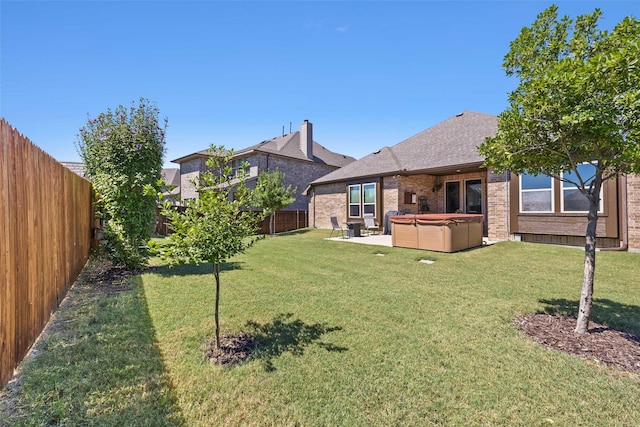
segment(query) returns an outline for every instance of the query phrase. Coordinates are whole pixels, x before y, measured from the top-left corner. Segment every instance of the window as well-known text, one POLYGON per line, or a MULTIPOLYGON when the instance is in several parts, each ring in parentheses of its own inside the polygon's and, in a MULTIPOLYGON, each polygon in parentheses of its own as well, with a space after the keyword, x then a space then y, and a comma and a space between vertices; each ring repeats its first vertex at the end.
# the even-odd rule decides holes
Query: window
MULTIPOLYGON (((589 208, 589 199, 577 189, 576 186, 568 182, 562 181, 562 212, 588 212, 589 208)), ((578 173, 585 183, 585 185, 589 185, 595 176, 595 166, 589 163, 577 165, 578 173)), ((570 180, 574 182, 579 182, 577 174, 573 171, 562 173, 562 178, 570 180)), ((599 213, 603 211, 602 191, 601 189, 599 213)))
POLYGON ((370 183, 368 184, 363 184, 363 210, 364 214, 373 214, 375 218, 376 208, 375 210, 376 204, 376 194, 375 189, 376 187, 374 183, 370 183))
POLYGON ((483 214, 482 187, 482 179, 470 179, 464 181, 464 186, 461 185, 461 181, 447 181, 445 184, 445 213, 460 213, 483 214))
POLYGON ((242 169, 247 167, 248 165, 247 160, 245 159, 236 159, 231 161, 230 168, 231 166, 231 172, 230 176, 233 177, 237 177, 242 169))
POLYGON ((551 176, 541 175, 533 175, 524 173, 520 177, 520 212, 553 212, 553 185, 551 176))
POLYGON ((465 181, 465 201, 466 213, 475 214, 482 214, 482 181, 479 179, 465 181))
POLYGON ((363 214, 372 214, 376 217, 376 206, 377 202, 376 191, 376 183, 367 183, 363 184, 349 185, 348 190, 349 212, 349 217, 354 218, 359 218, 363 216, 363 214))
POLYGON ((460 211, 460 181, 450 181, 446 182, 445 193, 445 197, 446 213, 455 213, 460 211))
POLYGON ((361 190, 360 185, 349 185, 349 217, 361 217, 360 210, 360 198, 361 190))

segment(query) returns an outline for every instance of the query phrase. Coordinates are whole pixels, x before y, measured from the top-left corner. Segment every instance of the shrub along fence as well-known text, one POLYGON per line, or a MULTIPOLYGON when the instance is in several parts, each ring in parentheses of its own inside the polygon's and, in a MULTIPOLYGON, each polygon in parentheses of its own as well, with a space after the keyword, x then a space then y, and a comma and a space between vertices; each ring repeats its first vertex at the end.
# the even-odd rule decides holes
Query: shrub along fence
POLYGON ((26 354, 63 298, 66 292, 86 263, 92 244, 92 230, 94 223, 92 188, 90 182, 69 170, 35 145, 7 123, 4 119, 0 119, 0 387, 4 386, 11 377, 14 369, 26 354))
MULTIPOLYGON (((277 233, 295 230, 308 227, 308 212, 299 210, 291 211, 282 210, 276 211, 275 224, 275 232, 277 233)), ((156 226, 156 233, 165 236, 170 234, 170 225, 167 220, 166 216, 162 215, 159 210, 158 219, 156 226)), ((269 234, 269 216, 258 223, 259 229, 258 234, 269 234)), ((175 209, 183 210, 185 207, 175 207, 175 209)))

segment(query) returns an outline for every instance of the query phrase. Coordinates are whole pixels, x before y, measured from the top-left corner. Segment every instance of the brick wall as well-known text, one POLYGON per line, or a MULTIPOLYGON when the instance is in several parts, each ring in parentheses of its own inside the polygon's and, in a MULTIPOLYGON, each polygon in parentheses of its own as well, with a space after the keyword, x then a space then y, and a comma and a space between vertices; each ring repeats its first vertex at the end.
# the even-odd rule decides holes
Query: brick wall
POLYGON ((309 161, 300 160, 261 153, 256 156, 258 158, 250 160, 251 166, 255 160, 259 167, 259 172, 278 169, 285 174, 285 186, 291 185, 292 187, 296 187, 295 201, 290 205, 284 208, 284 210, 307 210, 309 206, 310 201, 309 197, 302 194, 309 184, 313 181, 331 172, 338 168, 309 161))
MULTIPOLYGON (((330 216, 334 214, 337 216, 339 223, 347 221, 347 206, 346 183, 336 183, 327 185, 315 186, 313 190, 313 195, 310 199, 309 206, 309 210, 310 226, 318 228, 331 228, 330 220, 330 216)), ((382 217, 378 220, 382 224, 384 214, 389 211, 397 211, 399 202, 398 193, 398 177, 384 177, 382 187, 382 197, 383 201, 382 210, 382 217)))
POLYGON ((399 210, 399 204, 401 201, 399 198, 399 177, 394 177, 390 176, 388 177, 384 177, 382 187, 383 197, 382 195, 383 200, 382 217, 379 221, 381 224, 384 220, 384 216, 386 212, 399 210))
POLYGON ((491 240, 505 240, 509 239, 510 235, 508 227, 509 209, 508 197, 509 183, 509 173, 497 174, 489 171, 487 175, 487 207, 488 229, 488 238, 491 240))
POLYGON ((197 198, 197 193, 193 181, 198 179, 200 175, 200 171, 203 170, 206 165, 206 161, 202 158, 195 158, 180 164, 180 195, 182 199, 192 199, 197 198))
POLYGON ((412 175, 410 176, 402 176, 398 177, 399 184, 397 191, 397 204, 395 209, 407 213, 417 214, 420 208, 419 201, 419 196, 426 196, 429 209, 429 213, 438 212, 438 192, 432 191, 436 183, 436 177, 432 175, 412 175), (407 192, 416 194, 416 203, 405 204, 405 193, 407 192))
MULTIPOLYGON (((255 153, 242 159, 248 162, 252 177, 263 171, 277 169, 285 174, 285 186, 291 185, 296 188, 295 201, 282 210, 307 210, 309 205, 309 197, 301 194, 311 182, 338 168, 309 161, 295 159, 274 155, 268 155, 264 153, 255 153)), ((198 178, 201 171, 206 169, 206 158, 197 158, 184 162, 180 165, 181 183, 181 195, 182 199, 197 198, 195 187, 192 181, 198 178)), ((246 183, 249 188, 255 188, 256 180, 250 180, 246 183)))
POLYGON ((627 178, 627 192, 628 228, 628 246, 630 251, 640 251, 640 175, 629 175, 627 178))
POLYGON ((418 213, 419 204, 404 204, 404 193, 407 191, 416 193, 417 199, 421 196, 426 196, 429 209, 428 213, 441 213, 445 212, 445 183, 449 181, 459 181, 464 198, 464 184, 466 180, 481 179, 482 181, 483 205, 485 217, 484 226, 484 234, 488 235, 488 221, 487 175, 487 171, 477 171, 479 172, 452 174, 437 177, 432 175, 421 175, 403 176, 399 177, 398 196, 399 210, 409 213, 418 213))
POLYGON ((309 226, 317 228, 331 228, 330 215, 336 215, 340 224, 346 221, 346 185, 342 183, 315 186, 312 193, 309 204, 309 226))

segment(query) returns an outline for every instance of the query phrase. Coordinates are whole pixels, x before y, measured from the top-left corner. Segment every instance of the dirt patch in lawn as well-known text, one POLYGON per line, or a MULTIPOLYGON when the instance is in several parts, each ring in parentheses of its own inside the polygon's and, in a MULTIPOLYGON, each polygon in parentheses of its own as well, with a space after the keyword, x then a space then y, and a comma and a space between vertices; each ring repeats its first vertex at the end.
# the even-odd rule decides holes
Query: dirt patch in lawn
POLYGON ((131 289, 131 285, 126 281, 130 277, 138 275, 148 269, 136 270, 130 270, 120 266, 114 265, 110 260, 100 257, 96 257, 92 260, 90 268, 85 270, 79 279, 83 287, 111 295, 115 295, 131 289))
POLYGON ((244 332, 234 335, 224 335, 220 337, 220 348, 216 348, 216 344, 215 339, 209 344, 206 353, 206 358, 210 363, 214 363, 222 365, 228 365, 245 361, 250 357, 252 353, 257 347, 257 341, 251 336, 244 332))
POLYGON ((548 348, 567 352, 595 362, 613 366, 630 373, 640 374, 640 337, 632 334, 592 322, 589 323, 589 331, 585 334, 578 334, 574 332, 576 324, 576 318, 558 315, 542 314, 527 314, 514 319, 515 326, 527 334, 536 342, 548 348))

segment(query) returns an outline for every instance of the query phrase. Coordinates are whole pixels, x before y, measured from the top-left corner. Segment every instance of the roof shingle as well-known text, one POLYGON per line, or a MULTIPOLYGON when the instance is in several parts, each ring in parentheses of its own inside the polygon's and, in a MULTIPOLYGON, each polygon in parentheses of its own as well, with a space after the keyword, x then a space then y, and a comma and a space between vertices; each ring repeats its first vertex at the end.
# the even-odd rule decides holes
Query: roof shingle
POLYGON ((488 137, 494 135, 497 130, 497 116, 469 111, 464 111, 413 136, 391 147, 385 147, 314 181, 312 185, 325 183, 336 182, 359 178, 406 173, 434 173, 450 167, 461 166, 479 165, 485 160, 478 154, 477 147, 488 137))
MULTIPOLYGON (((234 157, 240 157, 251 152, 261 152, 278 155, 304 161, 311 161, 322 164, 338 167, 344 166, 355 161, 355 158, 330 151, 313 140, 313 160, 308 159, 301 150, 300 145, 300 131, 295 132, 263 141, 250 147, 235 151, 234 157)), ((171 161, 178 164, 195 156, 208 156, 208 150, 203 150, 171 161)))

